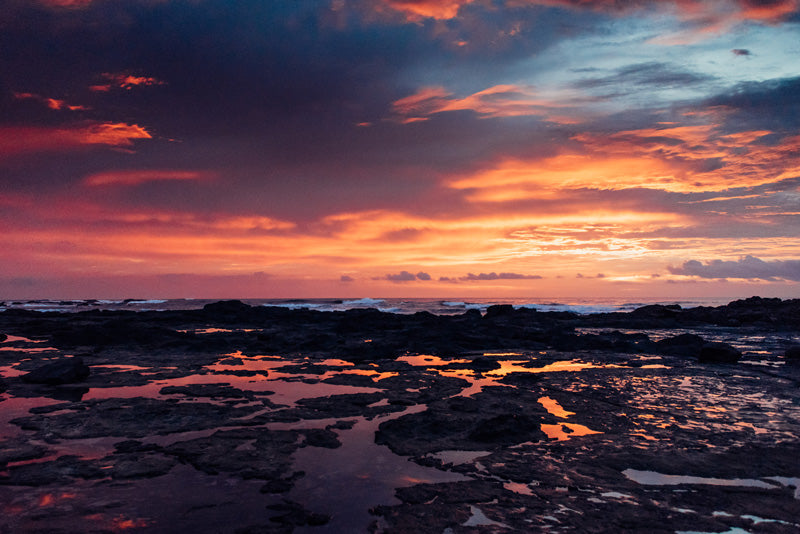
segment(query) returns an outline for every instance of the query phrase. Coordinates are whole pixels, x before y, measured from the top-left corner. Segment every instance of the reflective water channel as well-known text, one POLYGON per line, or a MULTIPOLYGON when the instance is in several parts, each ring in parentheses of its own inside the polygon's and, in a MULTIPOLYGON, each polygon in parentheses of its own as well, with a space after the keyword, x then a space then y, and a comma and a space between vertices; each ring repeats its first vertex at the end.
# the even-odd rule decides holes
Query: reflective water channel
MULTIPOLYGON (((735 366, 704 366, 682 358, 641 354, 529 352, 478 353, 449 357, 409 354, 393 360, 354 363, 333 355, 327 359, 232 352, 216 355, 199 364, 152 365, 133 354, 86 355, 92 374, 86 383, 55 387, 22 385, 18 377, 51 359, 69 356, 39 341, 10 335, 0 346, 0 375, 8 385, 0 397, 0 532, 23 532, 35 529, 228 532, 266 531, 270 526, 296 532, 408 531, 415 513, 435 531, 577 531, 604 514, 669 522, 673 532, 781 532, 800 527, 792 514, 800 510, 800 464, 792 463, 800 446, 799 373, 780 358, 763 336, 735 340, 746 356, 735 366), (735 499, 718 491, 733 487, 740 491, 735 499), (175 423, 164 423, 177 410, 175 423)), ((722 331, 717 338, 730 341, 730 333, 722 331)), ((681 332, 659 332, 652 339, 681 332)), ((220 333, 211 327, 196 333, 220 333)))

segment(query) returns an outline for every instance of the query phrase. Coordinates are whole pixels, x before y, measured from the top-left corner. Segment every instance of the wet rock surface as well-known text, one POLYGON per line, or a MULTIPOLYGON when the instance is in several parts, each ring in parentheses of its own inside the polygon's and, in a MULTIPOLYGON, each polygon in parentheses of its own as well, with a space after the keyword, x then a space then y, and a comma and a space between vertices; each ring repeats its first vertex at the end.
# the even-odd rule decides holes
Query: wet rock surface
POLYGON ((11 310, 0 313, 0 330, 12 336, 1 339, 0 438, 0 531, 285 532, 797 532, 800 528, 800 366, 796 365, 800 334, 800 302, 753 298, 712 309, 649 305, 627 314, 575 315, 493 305, 483 317, 475 309, 460 316, 394 315, 373 310, 318 312, 249 306, 237 301, 220 302, 195 311, 45 313, 11 310), (322 493, 299 490, 322 486, 322 493))

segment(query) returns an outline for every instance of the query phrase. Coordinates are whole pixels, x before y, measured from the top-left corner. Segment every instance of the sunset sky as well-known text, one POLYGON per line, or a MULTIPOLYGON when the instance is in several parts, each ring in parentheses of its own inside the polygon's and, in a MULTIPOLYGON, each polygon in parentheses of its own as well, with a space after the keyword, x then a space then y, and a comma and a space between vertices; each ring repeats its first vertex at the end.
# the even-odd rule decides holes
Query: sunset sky
POLYGON ((275 0, 1 0, 0 19, 0 298, 468 296, 614 297, 767 296, 800 297, 800 0, 275 0))

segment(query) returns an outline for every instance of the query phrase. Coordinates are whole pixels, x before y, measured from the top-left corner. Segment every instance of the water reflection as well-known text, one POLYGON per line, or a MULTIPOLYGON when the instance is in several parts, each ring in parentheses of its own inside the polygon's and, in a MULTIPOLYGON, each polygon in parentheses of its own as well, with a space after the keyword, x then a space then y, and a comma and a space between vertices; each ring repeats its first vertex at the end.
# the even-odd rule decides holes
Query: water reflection
POLYGON ((561 423, 559 424, 542 424, 541 429, 548 437, 550 439, 554 439, 560 441, 565 441, 575 437, 603 433, 601 432, 592 430, 589 428, 583 425, 571 423, 561 423))

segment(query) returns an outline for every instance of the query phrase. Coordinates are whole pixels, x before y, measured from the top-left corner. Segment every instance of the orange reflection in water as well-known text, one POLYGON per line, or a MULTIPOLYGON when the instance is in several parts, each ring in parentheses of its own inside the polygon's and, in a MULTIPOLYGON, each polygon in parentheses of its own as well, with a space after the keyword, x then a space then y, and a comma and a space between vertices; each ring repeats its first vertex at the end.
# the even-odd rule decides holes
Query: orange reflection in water
POLYGON ((565 418, 571 415, 575 415, 575 412, 566 411, 556 400, 549 397, 542 397, 537 400, 549 413, 557 417, 561 418, 565 418))
POLYGON ((143 528, 149 526, 151 523, 151 521, 141 518, 137 518, 133 519, 125 518, 120 516, 112 520, 112 527, 116 530, 125 530, 137 528, 143 528))
POLYGON ((466 363, 471 360, 459 359, 445 360, 436 356, 428 355, 412 355, 408 354, 397 358, 397 361, 402 361, 414 366, 444 366, 453 363, 466 363))
POLYGON ((38 506, 41 507, 49 506, 63 500, 76 498, 76 494, 72 493, 63 492, 58 494, 48 493, 41 495, 39 499, 38 506))
POLYGON ((99 514, 86 515, 86 519, 96 522, 103 528, 116 531, 144 528, 152 525, 154 521, 143 518, 130 518, 120 515, 110 518, 103 514, 99 514))
POLYGON ((342 374, 351 374, 371 377, 375 381, 379 381, 390 377, 397 376, 400 374, 397 372, 380 372, 373 370, 351 369, 342 371, 342 374))
POLYGON ((592 430, 585 426, 572 423, 551 424, 541 424, 541 430, 546 433, 549 439, 555 439, 559 441, 565 441, 575 437, 603 433, 601 432, 592 430))

